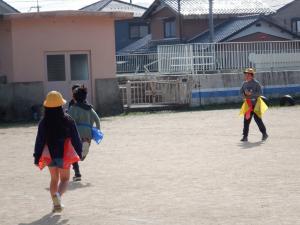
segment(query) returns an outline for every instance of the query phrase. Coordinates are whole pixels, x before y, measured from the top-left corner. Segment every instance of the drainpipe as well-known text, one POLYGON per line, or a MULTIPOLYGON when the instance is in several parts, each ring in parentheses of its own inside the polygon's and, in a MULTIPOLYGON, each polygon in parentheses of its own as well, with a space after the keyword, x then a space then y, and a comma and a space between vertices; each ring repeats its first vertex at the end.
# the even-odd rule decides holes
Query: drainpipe
POLYGON ((182 41, 182 21, 181 6, 181 0, 177 0, 178 6, 179 20, 179 34, 180 44, 182 41))

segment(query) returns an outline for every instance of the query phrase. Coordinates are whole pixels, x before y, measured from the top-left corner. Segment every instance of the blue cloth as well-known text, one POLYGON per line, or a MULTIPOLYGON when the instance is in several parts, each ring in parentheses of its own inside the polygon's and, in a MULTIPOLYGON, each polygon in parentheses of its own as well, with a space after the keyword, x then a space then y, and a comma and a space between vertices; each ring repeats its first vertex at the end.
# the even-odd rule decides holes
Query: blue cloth
POLYGON ((88 124, 82 123, 78 123, 77 126, 82 126, 91 128, 92 134, 92 138, 98 145, 101 142, 104 136, 104 134, 96 127, 94 127, 88 124))
POLYGON ((100 130, 95 127, 93 127, 92 130, 92 138, 98 145, 102 140, 104 135, 103 134, 100 130))

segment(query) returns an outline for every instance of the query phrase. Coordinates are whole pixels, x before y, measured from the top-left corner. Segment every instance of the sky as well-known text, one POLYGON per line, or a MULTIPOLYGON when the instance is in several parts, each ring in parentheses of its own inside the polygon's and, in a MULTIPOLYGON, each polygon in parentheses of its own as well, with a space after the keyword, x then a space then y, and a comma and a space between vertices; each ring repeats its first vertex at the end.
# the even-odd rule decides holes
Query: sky
MULTIPOLYGON (((100 0, 3 0, 21 12, 33 12, 37 11, 37 1, 39 2, 40 10, 41 11, 62 10, 76 10, 88 5, 96 2, 100 0)), ((132 3, 138 5, 145 6, 143 7, 147 7, 154 1, 152 0, 132 0, 132 3)), ((129 2, 131 0, 122 0, 125 2, 129 2)))

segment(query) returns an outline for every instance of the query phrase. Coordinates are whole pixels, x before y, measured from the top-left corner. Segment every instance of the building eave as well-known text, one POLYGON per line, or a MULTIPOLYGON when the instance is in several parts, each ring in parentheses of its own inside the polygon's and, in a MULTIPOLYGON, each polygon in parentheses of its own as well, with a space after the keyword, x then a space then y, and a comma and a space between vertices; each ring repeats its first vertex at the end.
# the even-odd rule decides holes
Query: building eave
POLYGON ((24 13, 16 13, 6 14, 4 15, 4 19, 12 20, 21 19, 33 19, 51 17, 57 17, 55 18, 62 17, 79 17, 77 16, 84 17, 106 17, 118 19, 128 19, 133 18, 133 13, 125 12, 97 12, 86 11, 70 10, 65 10, 61 11, 52 11, 24 13))

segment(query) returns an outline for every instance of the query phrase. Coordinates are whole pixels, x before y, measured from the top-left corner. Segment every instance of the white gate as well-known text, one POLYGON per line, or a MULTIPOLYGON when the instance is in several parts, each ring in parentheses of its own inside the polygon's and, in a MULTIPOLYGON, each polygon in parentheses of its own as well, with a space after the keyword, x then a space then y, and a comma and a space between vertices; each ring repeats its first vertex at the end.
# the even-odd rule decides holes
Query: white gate
POLYGON ((125 107, 132 107, 140 105, 150 105, 148 106, 155 105, 181 105, 188 104, 189 100, 188 91, 188 87, 187 82, 183 82, 180 80, 162 80, 158 81, 129 81, 125 84, 119 86, 121 93, 122 102, 125 107))

